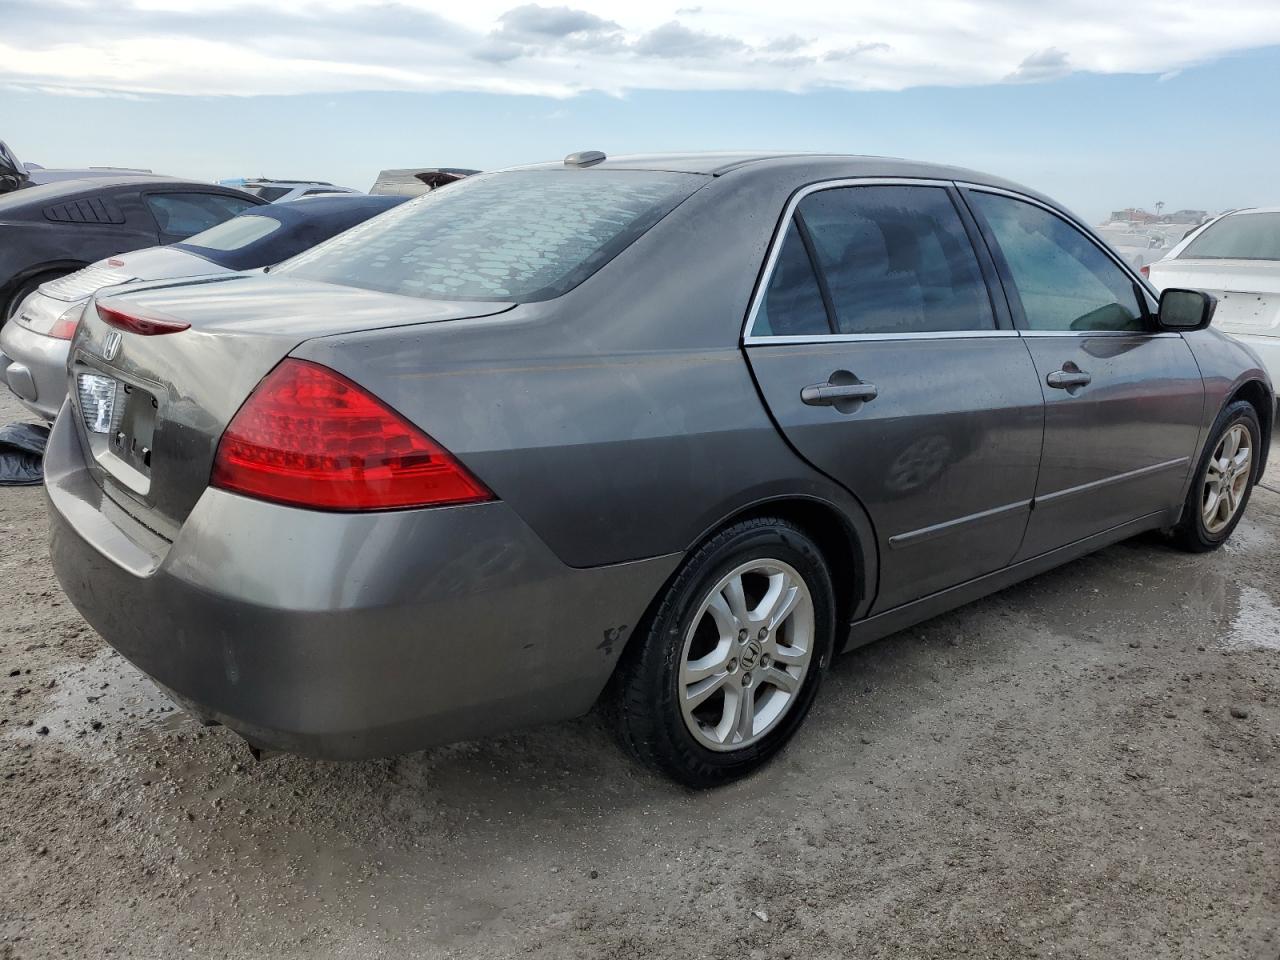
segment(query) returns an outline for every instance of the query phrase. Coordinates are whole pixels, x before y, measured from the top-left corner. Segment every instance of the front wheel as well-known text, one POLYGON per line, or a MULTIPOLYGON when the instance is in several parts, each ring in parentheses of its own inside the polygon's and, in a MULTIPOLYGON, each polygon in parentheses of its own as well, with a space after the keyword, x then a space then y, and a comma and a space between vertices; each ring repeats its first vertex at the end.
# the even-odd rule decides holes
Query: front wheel
POLYGON ((640 759, 686 785, 703 788, 738 778, 763 764, 789 740, 808 712, 831 654, 834 630, 834 604, 830 575, 819 548, 802 530, 781 518, 761 518, 741 522, 721 531, 693 554, 667 588, 646 630, 634 639, 617 671, 614 691, 621 739, 640 759))
POLYGON ((1215 423, 1191 485, 1180 522, 1172 532, 1172 543, 1189 552, 1205 552, 1216 549, 1229 538, 1242 516, 1258 473, 1262 431, 1255 408, 1248 401, 1237 401, 1224 409, 1215 423))

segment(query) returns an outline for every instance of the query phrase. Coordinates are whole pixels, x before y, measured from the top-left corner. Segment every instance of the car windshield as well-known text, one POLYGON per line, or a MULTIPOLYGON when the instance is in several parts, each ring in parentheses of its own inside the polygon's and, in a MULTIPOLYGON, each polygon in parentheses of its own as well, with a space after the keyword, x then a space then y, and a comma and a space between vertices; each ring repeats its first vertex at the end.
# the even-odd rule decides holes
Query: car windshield
POLYGON ((443 187, 355 228, 296 257, 278 271, 295 277, 430 299, 530 302, 557 297, 580 283, 624 249, 708 179, 700 175, 648 171, 544 170, 480 175, 443 187))
POLYGON ((1226 216, 1205 228, 1179 255, 1179 259, 1207 259, 1280 260, 1280 213, 1243 213, 1226 216))
POLYGON ((215 251, 231 251, 240 249, 281 229, 282 224, 275 218, 246 214, 228 220, 200 233, 193 235, 183 242, 182 246, 192 246, 215 251))

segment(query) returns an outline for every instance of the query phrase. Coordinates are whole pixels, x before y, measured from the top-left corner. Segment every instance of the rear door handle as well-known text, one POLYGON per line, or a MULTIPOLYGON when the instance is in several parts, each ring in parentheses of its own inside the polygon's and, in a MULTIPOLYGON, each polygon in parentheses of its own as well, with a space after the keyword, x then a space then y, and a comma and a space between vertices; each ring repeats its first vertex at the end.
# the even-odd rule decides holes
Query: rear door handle
POLYGON ((1091 375, 1081 370, 1072 363, 1067 363, 1062 369, 1049 373, 1046 378, 1046 382, 1049 387, 1068 390, 1088 385, 1092 379, 1091 375))
POLYGON ((832 406, 842 401, 847 402, 855 401, 870 402, 878 396, 878 389, 874 384, 858 382, 840 384, 827 382, 806 386, 801 390, 801 399, 804 404, 816 406, 832 406))

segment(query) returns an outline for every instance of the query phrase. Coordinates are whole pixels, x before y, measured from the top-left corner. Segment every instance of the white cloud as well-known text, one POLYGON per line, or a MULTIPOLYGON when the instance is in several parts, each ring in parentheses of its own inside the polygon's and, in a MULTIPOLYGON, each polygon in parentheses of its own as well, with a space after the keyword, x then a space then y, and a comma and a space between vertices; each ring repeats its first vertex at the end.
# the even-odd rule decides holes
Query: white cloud
POLYGON ((424 0, 374 0, 293 6, 246 0, 211 6, 204 0, 5 0, 4 31, 0 41, 0 84, 79 93, 230 95, 308 93, 365 90, 464 90, 568 96, 590 89, 618 94, 637 89, 900 89, 913 86, 1047 81, 1073 71, 1169 73, 1216 56, 1280 42, 1280 4, 1273 0, 1128 0, 1069 0, 1035 4, 1019 0, 795 0, 785 5, 748 0, 725 6, 660 10, 636 0, 554 3, 478 0, 462 5, 424 0))

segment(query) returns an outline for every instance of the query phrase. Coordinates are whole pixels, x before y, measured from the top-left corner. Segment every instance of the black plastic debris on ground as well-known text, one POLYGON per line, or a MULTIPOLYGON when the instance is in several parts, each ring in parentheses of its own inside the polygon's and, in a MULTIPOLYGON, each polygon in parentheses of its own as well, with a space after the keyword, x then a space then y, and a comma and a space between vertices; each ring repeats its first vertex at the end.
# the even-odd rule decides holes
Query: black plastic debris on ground
POLYGON ((0 486, 16 486, 37 485, 43 482, 43 470, 42 461, 49 434, 49 427, 42 424, 16 423, 0 427, 0 486))

